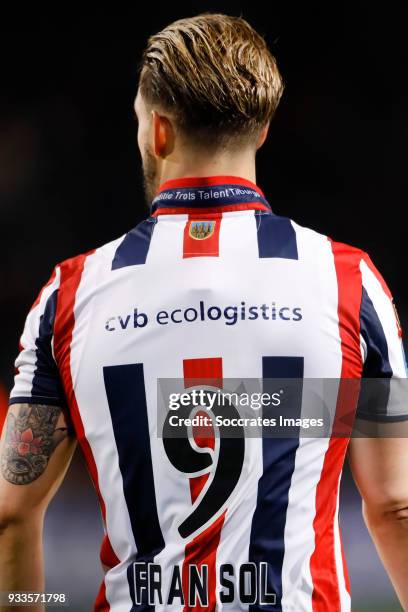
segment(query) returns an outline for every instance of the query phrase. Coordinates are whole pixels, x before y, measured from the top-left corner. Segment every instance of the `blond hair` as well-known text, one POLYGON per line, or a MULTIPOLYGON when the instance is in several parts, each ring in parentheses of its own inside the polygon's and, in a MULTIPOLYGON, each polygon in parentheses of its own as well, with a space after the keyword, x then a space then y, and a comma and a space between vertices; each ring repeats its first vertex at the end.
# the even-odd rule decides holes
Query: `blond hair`
POLYGON ((283 83, 274 57, 269 50, 263 37, 243 18, 214 13, 204 13, 193 17, 178 20, 150 37, 142 57, 139 86, 142 95, 146 102, 170 113, 179 129, 188 137, 207 146, 233 140, 238 141, 256 137, 264 126, 272 119, 283 91, 283 83))

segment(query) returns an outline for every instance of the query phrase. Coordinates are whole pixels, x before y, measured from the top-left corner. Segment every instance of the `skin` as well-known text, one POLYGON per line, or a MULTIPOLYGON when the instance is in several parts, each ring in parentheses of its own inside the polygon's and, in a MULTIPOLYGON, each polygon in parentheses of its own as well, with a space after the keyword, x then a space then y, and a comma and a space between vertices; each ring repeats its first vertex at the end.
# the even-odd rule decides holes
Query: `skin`
MULTIPOLYGON (((42 538, 44 515, 49 503, 60 486, 72 458, 76 445, 76 440, 63 411, 57 406, 25 404, 15 404, 10 407, 3 430, 0 447, 0 591, 45 591, 42 538)), ((1 612, 6 610, 39 612, 45 609, 40 605, 35 606, 11 607, 0 606, 1 612)))
MULTIPOLYGON (((23 405, 12 405, 3 432, 0 452, 0 591, 21 590, 44 591, 43 553, 41 540, 45 510, 60 486, 77 445, 63 411, 59 407, 23 405)), ((353 474, 363 500, 363 512, 366 523, 404 609, 408 611, 408 477, 408 438, 384 437, 362 437, 350 439, 349 458, 353 474)), ((265 126, 258 139, 237 151, 224 149, 210 153, 182 139, 170 115, 157 108, 148 108, 139 92, 134 103, 138 125, 138 144, 142 158, 147 201, 151 202, 160 184, 167 180, 182 177, 221 175, 240 176, 256 183, 255 156, 267 136, 269 125, 265 126)), ((22 608, 25 612, 40 612, 42 605, 22 608)), ((9 608, 0 607, 0 612, 9 608)))
POLYGON ((183 177, 224 175, 239 176, 256 183, 255 154, 267 138, 269 127, 269 123, 264 126, 256 140, 236 150, 229 150, 224 147, 209 153, 208 148, 202 147, 193 142, 186 142, 178 132, 171 115, 147 106, 139 90, 136 97, 134 106, 135 114, 138 124, 138 144, 142 159, 146 199, 149 205, 154 197, 160 184, 168 180, 183 177))
POLYGON ((399 424, 382 425, 381 437, 356 437, 351 439, 348 453, 349 461, 355 482, 362 498, 363 518, 404 610, 408 611, 408 445, 408 437, 396 437, 394 436, 407 434, 407 423, 399 424), (395 425, 398 425, 398 434, 395 425))

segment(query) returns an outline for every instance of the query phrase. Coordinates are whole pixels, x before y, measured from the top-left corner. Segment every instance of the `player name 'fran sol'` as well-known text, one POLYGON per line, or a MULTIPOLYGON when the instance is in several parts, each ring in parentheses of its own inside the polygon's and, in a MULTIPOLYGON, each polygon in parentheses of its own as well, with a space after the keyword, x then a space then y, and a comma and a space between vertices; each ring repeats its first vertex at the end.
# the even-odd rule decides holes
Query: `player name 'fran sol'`
MULTIPOLYGON (((178 605, 192 607, 197 606, 206 607, 210 606, 209 575, 209 567, 205 564, 189 564, 187 569, 178 565, 171 566, 170 570, 166 567, 166 576, 163 576, 162 566, 158 563, 142 561, 133 563, 134 601, 135 605, 178 605)), ((217 599, 224 604, 232 603, 238 601, 244 604, 253 605, 276 605, 276 594, 272 592, 268 580, 268 562, 262 562, 258 563, 248 562, 236 566, 226 563, 219 566, 217 584, 217 599)))

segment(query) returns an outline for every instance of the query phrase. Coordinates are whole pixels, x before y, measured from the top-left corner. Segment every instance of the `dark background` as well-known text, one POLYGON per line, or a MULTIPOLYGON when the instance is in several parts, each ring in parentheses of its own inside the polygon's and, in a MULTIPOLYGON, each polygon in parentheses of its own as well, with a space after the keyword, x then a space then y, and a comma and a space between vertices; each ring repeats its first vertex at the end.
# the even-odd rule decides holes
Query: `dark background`
MULTIPOLYGON (((407 35, 402 3, 364 3, 156 2, 75 12, 27 12, 1 19, 0 175, 1 279, 0 313, 1 326, 0 379, 10 389, 18 343, 27 311, 57 262, 121 236, 147 214, 143 196, 133 106, 137 85, 137 67, 147 36, 175 19, 210 10, 243 16, 264 34, 278 61, 286 88, 267 142, 258 156, 258 183, 265 192, 275 212, 367 251, 389 284, 400 312, 403 328, 407 326, 408 304, 404 258, 406 234, 404 211, 406 188, 407 35)), ((358 567, 374 555, 358 517, 356 497, 346 476, 344 503, 352 508, 348 534, 356 532, 361 541, 359 549, 368 551, 358 567)), ((363 601, 381 579, 381 570, 377 564, 367 592, 359 590, 359 577, 353 580, 363 601)), ((380 591, 388 597, 386 582, 380 591)), ((72 496, 78 488, 67 487, 72 496)))

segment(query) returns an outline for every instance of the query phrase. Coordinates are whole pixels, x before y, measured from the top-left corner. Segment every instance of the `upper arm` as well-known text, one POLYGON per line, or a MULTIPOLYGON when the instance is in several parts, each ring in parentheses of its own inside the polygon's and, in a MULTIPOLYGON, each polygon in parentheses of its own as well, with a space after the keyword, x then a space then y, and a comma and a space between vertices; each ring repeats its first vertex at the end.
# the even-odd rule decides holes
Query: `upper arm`
POLYGON ((396 511, 408 507, 408 437, 388 437, 366 438, 360 437, 351 439, 349 450, 349 461, 354 480, 364 501, 367 506, 380 512, 396 511))
POLYGON ((23 517, 36 510, 42 511, 46 507, 61 483, 72 457, 76 444, 67 416, 60 407, 44 404, 14 404, 10 406, 3 430, 0 448, 0 516, 14 518, 23 517))
POLYGON ((360 325, 363 359, 363 367, 360 396, 357 411, 356 425, 349 446, 349 460, 354 479, 365 503, 372 508, 390 510, 408 506, 408 393, 408 385, 406 364, 402 338, 402 331, 391 291, 369 257, 365 254, 360 265, 363 289, 360 316, 360 325))
POLYGON ((55 492, 67 468, 75 448, 76 443, 70 422, 64 393, 57 364, 54 355, 54 327, 57 305, 60 276, 59 268, 55 267, 48 281, 42 288, 27 314, 20 340, 19 351, 15 361, 15 371, 14 384, 10 394, 8 415, 4 424, 0 452, 0 512, 4 514, 16 514, 45 506, 55 492))

